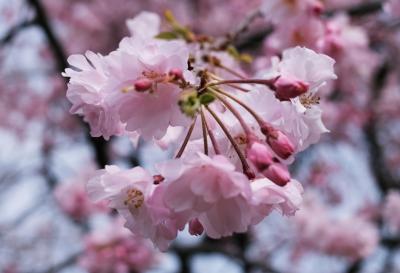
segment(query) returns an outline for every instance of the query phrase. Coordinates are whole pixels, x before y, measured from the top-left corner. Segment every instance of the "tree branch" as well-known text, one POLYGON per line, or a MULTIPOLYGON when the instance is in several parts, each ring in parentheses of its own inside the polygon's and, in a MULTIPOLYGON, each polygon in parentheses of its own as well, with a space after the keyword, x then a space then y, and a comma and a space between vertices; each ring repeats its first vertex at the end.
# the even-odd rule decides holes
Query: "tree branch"
POLYGON ((7 33, 0 39, 0 46, 4 46, 6 44, 11 42, 17 35, 20 31, 24 29, 34 25, 35 24, 35 20, 26 20, 16 25, 9 29, 7 33))
MULTIPOLYGON (((61 44, 57 38, 49 22, 49 19, 44 8, 39 0, 27 0, 30 5, 34 8, 36 15, 35 23, 42 29, 48 41, 50 49, 52 50, 56 62, 57 68, 60 73, 64 71, 68 66, 66 54, 61 44)), ((90 136, 88 127, 79 117, 79 120, 83 125, 86 130, 86 136, 87 140, 91 145, 95 153, 95 159, 99 166, 99 167, 103 167, 109 163, 109 159, 108 155, 107 150, 108 143, 102 138, 94 138, 90 136)))

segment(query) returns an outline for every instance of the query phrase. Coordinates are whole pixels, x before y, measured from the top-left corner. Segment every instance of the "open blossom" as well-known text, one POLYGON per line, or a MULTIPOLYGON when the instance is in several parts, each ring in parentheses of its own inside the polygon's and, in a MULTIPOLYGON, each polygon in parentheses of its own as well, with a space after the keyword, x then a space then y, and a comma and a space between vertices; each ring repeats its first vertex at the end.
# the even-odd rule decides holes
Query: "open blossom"
POLYGON ((197 155, 186 160, 176 160, 171 162, 167 162, 159 166, 160 173, 167 179, 163 185, 165 189, 164 203, 176 213, 186 216, 189 219, 197 218, 204 228, 205 233, 212 238, 219 238, 223 236, 231 235, 235 232, 242 232, 246 231, 251 220, 251 215, 249 214, 251 195, 250 183, 244 174, 236 171, 234 166, 229 160, 222 156, 218 155, 211 158, 203 154, 198 153, 197 155))
POLYGON ((91 176, 93 172, 88 172, 82 174, 68 182, 62 183, 58 185, 54 192, 55 198, 57 203, 60 207, 62 211, 73 219, 79 221, 85 220, 88 217, 93 213, 107 210, 106 204, 102 203, 95 204, 89 200, 88 196, 85 189, 85 183, 91 176))
POLYGON ((297 151, 301 151, 319 140, 321 134, 328 131, 323 124, 321 117, 322 112, 318 104, 318 98, 315 93, 330 80, 336 79, 333 68, 334 60, 326 55, 317 53, 304 47, 297 47, 283 51, 282 60, 274 59, 273 62, 272 71, 266 71, 267 76, 279 76, 280 78, 295 79, 302 82, 308 88, 307 92, 298 97, 280 103, 280 110, 271 123, 284 132, 295 146, 297 151))
POLYGON ((303 189, 300 183, 296 180, 292 180, 283 187, 277 185, 268 179, 264 178, 255 180, 251 183, 251 187, 253 194, 253 206, 252 210, 253 216, 253 223, 257 223, 274 210, 278 211, 284 215, 293 215, 297 211, 299 207, 302 202, 302 197, 303 189))
POLYGON ((189 52, 185 44, 180 41, 165 41, 154 39, 144 40, 133 38, 124 39, 121 43, 119 51, 115 53, 116 57, 120 59, 116 62, 116 69, 112 75, 118 79, 113 85, 119 86, 120 90, 115 95, 114 99, 120 107, 120 112, 121 120, 127 124, 126 129, 129 131, 137 131, 146 139, 151 139, 152 137, 161 138, 166 132, 169 125, 175 126, 188 124, 188 120, 181 112, 177 104, 181 90, 176 84, 169 82, 169 73, 176 70, 185 71, 187 66, 187 61, 189 57, 189 52), (148 91, 142 92, 129 91, 125 93, 120 91, 125 88, 129 88, 136 81, 145 78, 152 81, 152 85, 148 91), (139 67, 131 67, 135 59, 139 67))
POLYGON ((170 71, 186 71, 189 54, 186 44, 179 41, 167 41, 156 39, 139 31, 140 27, 148 21, 154 21, 155 29, 158 24, 154 14, 145 13, 127 22, 134 36, 123 40, 117 50, 104 57, 88 52, 86 56, 74 55, 69 58, 69 62, 75 69, 67 69, 64 75, 70 79, 67 96, 73 104, 71 111, 84 116, 84 120, 90 124, 93 136, 103 136, 107 139, 112 135, 120 135, 126 132, 137 132, 146 139, 161 138, 169 126, 185 125, 187 121, 180 111, 177 102, 180 90, 177 84, 173 82, 175 78, 169 75, 170 71))
POLYGON ((153 184, 153 177, 142 168, 138 167, 128 170, 122 170, 115 166, 106 166, 105 170, 99 170, 95 176, 88 182, 87 189, 89 195, 93 201, 108 200, 110 207, 115 209, 125 218, 126 222, 125 226, 129 228, 135 235, 151 239, 156 246, 162 250, 167 248, 171 240, 175 239, 178 229, 176 221, 172 216, 170 211, 164 207, 158 190, 153 184))
POLYGON ((285 50, 282 54, 282 58, 278 66, 279 75, 284 78, 294 78, 302 81, 309 86, 309 92, 313 93, 317 92, 320 87, 324 85, 327 81, 336 79, 336 76, 334 72, 334 65, 335 61, 327 55, 317 53, 309 49, 302 47, 296 47, 294 48, 285 50))
POLYGON ((86 269, 89 273, 101 273, 105 272, 112 273, 126 273, 134 271, 140 271, 148 269, 151 266, 155 259, 153 250, 148 242, 142 238, 133 235, 126 229, 122 225, 119 218, 104 230, 96 230, 85 237, 85 246, 83 254, 79 258, 79 265, 86 269))
POLYGON ((106 60, 107 58, 89 51, 84 55, 73 55, 68 58, 68 62, 74 68, 67 68, 63 76, 70 78, 67 93, 67 97, 72 104, 71 113, 83 115, 86 122, 88 122, 91 128, 91 135, 97 137, 102 135, 106 139, 113 135, 119 135, 123 133, 124 126, 119 119, 117 110, 107 103, 106 98, 108 94, 104 88, 107 83, 108 77, 108 66, 106 60))
POLYGON ((360 216, 355 216, 342 219, 336 219, 329 215, 325 207, 315 200, 309 199, 304 204, 294 218, 293 217, 298 242, 296 243, 300 249, 304 249, 310 251, 318 251, 327 254, 348 257, 355 260, 368 256, 376 249, 378 242, 378 231, 375 225, 360 216))

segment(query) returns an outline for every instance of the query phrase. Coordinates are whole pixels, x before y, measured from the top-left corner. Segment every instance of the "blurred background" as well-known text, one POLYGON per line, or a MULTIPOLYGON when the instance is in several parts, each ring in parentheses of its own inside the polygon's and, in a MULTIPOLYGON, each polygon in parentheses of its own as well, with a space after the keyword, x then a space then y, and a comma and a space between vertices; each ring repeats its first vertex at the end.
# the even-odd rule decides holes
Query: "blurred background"
POLYGON ((291 172, 305 187, 305 204, 294 218, 286 218, 274 213, 248 233, 220 240, 214 240, 182 234, 167 253, 161 253, 125 231, 116 216, 102 205, 93 205, 85 196, 84 185, 92 171, 111 163, 126 167, 141 165, 151 168, 154 163, 170 156, 169 152, 162 151, 150 143, 140 142, 136 150, 127 139, 119 138, 108 141, 90 136, 88 128, 81 118, 69 113, 69 102, 65 99, 66 81, 60 74, 67 66, 67 56, 89 50, 105 54, 116 48, 121 38, 129 34, 124 21, 144 10, 162 13, 167 9, 171 9, 178 20, 196 32, 214 36, 227 34, 234 29, 246 15, 259 8, 263 1, 257 0, 0 0, 0 273, 49 272, 131 273, 136 272, 223 272, 323 273, 346 272, 393 273, 400 272, 400 136, 400 1, 340 0, 316 0, 324 10, 316 17, 299 14, 280 24, 274 24, 265 18, 256 19, 236 43, 237 48, 258 58, 243 68, 254 72, 264 65, 266 59, 292 46, 303 45, 329 55, 335 59, 338 79, 322 93, 321 106, 324 112, 324 122, 330 133, 324 135, 320 142, 298 155, 291 172))

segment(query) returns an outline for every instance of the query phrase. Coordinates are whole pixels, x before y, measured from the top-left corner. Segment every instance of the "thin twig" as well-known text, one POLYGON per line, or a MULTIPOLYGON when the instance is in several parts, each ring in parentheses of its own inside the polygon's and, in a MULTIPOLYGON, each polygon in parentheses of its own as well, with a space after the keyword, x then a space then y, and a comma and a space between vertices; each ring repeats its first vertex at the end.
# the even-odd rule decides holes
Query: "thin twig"
POLYGON ((200 111, 201 115, 202 127, 203 136, 204 148, 204 152, 207 156, 208 154, 208 145, 207 128, 204 114, 203 107, 201 107, 200 111))
POLYGON ((248 111, 255 119, 260 126, 264 123, 264 121, 253 109, 243 102, 234 96, 228 93, 216 88, 211 88, 217 92, 222 94, 231 99, 240 105, 248 111))
POLYGON ((176 158, 180 158, 182 155, 192 134, 194 128, 196 123, 197 117, 196 115, 192 123, 181 146, 176 156, 176 158))
POLYGON ((239 122, 243 129, 246 135, 247 135, 251 134, 251 130, 244 120, 243 119, 239 112, 233 107, 231 103, 228 102, 225 98, 218 94, 219 93, 214 91, 211 88, 207 90, 210 90, 217 98, 217 99, 221 101, 225 106, 235 117, 239 122))
POLYGON ((7 33, 1 38, 0 39, 0 46, 2 46, 10 42, 19 34, 21 30, 26 29, 26 28, 34 25, 35 24, 35 20, 26 20, 16 25, 9 29, 7 33))
POLYGON ((245 173, 247 173, 250 169, 245 157, 240 149, 240 148, 228 130, 225 125, 215 112, 212 110, 207 106, 204 106, 213 117, 219 125, 224 132, 227 137, 235 150, 241 162, 244 174, 245 173))
POLYGON ((208 125, 207 120, 205 117, 204 124, 207 130, 207 132, 210 138, 211 142, 212 143, 215 154, 219 154, 221 153, 219 148, 218 143, 212 130, 211 131, 208 125))

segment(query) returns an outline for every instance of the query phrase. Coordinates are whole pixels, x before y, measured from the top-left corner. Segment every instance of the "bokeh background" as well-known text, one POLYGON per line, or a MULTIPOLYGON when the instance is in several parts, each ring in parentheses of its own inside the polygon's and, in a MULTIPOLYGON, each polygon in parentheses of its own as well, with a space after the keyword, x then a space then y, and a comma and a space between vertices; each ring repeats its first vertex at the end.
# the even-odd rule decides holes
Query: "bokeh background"
POLYGON ((263 1, 257 0, 0 0, 0 272, 8 273, 31 272, 92 272, 96 273, 153 272, 226 272, 323 273, 346 272, 393 273, 400 272, 400 174, 400 68, 400 1, 338 0, 317 1, 325 8, 316 18, 301 14, 275 25, 266 18, 255 19, 248 31, 235 42, 238 49, 257 57, 252 64, 245 65, 244 70, 255 71, 264 65, 266 59, 292 46, 303 45, 332 56, 336 61, 337 81, 327 88, 321 99, 325 125, 331 132, 324 135, 320 142, 299 155, 291 170, 295 178, 302 182, 305 189, 304 207, 291 219, 274 214, 248 233, 217 241, 202 237, 193 238, 183 233, 167 253, 161 253, 137 241, 121 229, 114 213, 99 205, 92 205, 84 193, 84 183, 93 171, 110 163, 128 167, 140 164, 151 169, 154 163, 170 156, 170 152, 161 150, 150 143, 140 142, 136 150, 127 139, 119 138, 108 141, 90 136, 88 128, 81 118, 69 113, 69 102, 65 99, 66 81, 60 74, 67 66, 67 56, 89 50, 105 54, 116 48, 122 37, 130 35, 124 21, 144 10, 162 13, 167 9, 171 9, 178 20, 196 32, 214 36, 225 35, 235 28, 246 15, 259 8, 263 1), (111 263, 97 268, 92 265, 108 259, 111 263), (124 260, 130 252, 133 256, 129 263, 124 260), (96 257, 96 253, 104 250, 103 256, 96 257))

